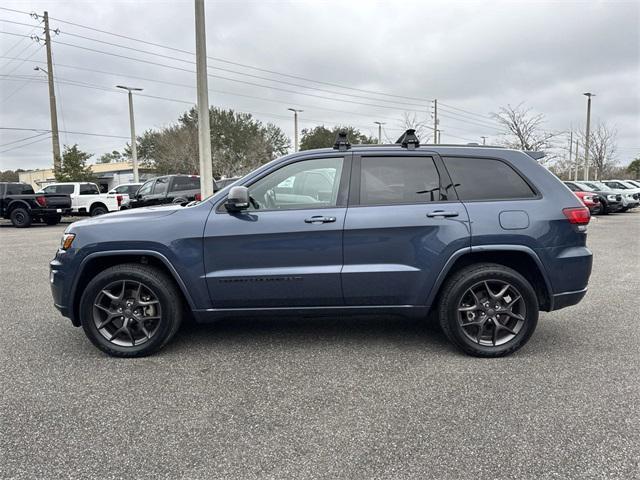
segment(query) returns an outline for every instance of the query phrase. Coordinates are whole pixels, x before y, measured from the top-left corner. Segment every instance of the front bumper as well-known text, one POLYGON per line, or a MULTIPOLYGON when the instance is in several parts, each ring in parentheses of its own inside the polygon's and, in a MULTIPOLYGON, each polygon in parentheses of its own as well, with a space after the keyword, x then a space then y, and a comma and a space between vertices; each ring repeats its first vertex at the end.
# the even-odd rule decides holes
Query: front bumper
POLYGON ((68 276, 62 261, 63 257, 67 252, 58 249, 55 257, 50 263, 49 279, 51 291, 55 308, 59 310, 62 315, 70 319, 74 326, 80 326, 74 318, 70 292, 70 284, 72 277, 68 276))

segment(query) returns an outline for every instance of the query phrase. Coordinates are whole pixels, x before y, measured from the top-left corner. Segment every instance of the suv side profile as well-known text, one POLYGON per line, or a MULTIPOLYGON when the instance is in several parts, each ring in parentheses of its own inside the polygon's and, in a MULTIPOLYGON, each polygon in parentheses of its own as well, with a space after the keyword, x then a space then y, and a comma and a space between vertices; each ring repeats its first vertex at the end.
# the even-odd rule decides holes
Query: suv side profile
POLYGON ((556 177, 525 152, 498 148, 474 146, 420 145, 412 131, 407 131, 399 145, 350 146, 344 136, 331 148, 299 152, 272 161, 199 203, 130 210, 70 224, 50 265, 50 282, 55 306, 76 326, 82 326, 91 343, 112 356, 133 357, 151 354, 167 344, 178 329, 185 311, 192 313, 197 322, 210 322, 222 317, 256 315, 339 315, 357 313, 398 314, 424 318, 434 310, 447 337, 467 354, 486 357, 507 355, 524 346, 536 328, 539 310, 552 311, 578 303, 585 296, 593 258, 586 245, 586 227, 590 218, 588 209, 556 177))

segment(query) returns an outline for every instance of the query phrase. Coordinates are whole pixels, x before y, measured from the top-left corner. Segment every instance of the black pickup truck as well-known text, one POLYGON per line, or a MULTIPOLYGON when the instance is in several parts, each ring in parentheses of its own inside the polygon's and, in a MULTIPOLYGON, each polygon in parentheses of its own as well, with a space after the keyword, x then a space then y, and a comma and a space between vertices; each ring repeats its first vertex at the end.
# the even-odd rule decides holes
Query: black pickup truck
MULTIPOLYGON (((185 175, 178 174, 174 175, 168 175, 154 178, 144 183, 130 200, 130 208, 144 207, 171 203, 178 204, 190 202, 194 200, 201 200, 200 189, 200 177, 197 175, 185 175)), ((218 189, 214 181, 214 191, 218 189)))
POLYGON ((20 228, 29 227, 34 220, 42 220, 49 225, 54 225, 60 222, 62 215, 69 215, 71 211, 71 200, 69 194, 36 194, 29 184, 15 182, 0 182, 0 217, 10 219, 14 226, 20 228))

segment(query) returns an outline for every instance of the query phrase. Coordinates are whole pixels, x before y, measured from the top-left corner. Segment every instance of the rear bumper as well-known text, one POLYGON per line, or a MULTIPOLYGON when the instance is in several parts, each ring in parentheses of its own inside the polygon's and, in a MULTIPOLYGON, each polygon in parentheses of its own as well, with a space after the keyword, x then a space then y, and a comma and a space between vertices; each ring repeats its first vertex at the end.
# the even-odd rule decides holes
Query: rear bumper
POLYGON ((557 310, 570 306, 578 304, 582 300, 586 294, 589 288, 585 288, 580 290, 560 293, 558 294, 554 294, 552 298, 550 311, 557 310))

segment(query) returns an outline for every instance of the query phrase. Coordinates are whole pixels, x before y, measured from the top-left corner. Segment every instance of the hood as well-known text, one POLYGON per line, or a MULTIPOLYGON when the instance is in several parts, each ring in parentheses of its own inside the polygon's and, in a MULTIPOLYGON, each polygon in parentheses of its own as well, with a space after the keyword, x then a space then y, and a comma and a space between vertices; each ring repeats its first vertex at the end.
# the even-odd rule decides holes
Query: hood
POLYGON ((151 207, 147 207, 131 209, 110 213, 78 221, 71 224, 67 231, 68 232, 72 231, 75 226, 81 227, 90 225, 109 224, 114 224, 124 222, 143 222, 147 220, 154 220, 161 217, 166 217, 186 208, 179 205, 171 205, 151 207))

